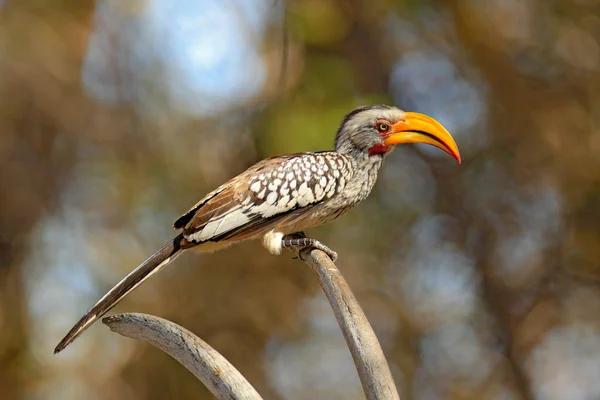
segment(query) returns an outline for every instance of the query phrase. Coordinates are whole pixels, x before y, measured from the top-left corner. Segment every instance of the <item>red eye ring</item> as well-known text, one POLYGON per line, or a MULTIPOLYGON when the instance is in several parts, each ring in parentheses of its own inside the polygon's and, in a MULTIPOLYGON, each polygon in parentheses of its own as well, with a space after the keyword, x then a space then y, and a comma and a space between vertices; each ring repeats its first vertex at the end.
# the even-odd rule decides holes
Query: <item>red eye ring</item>
POLYGON ((384 120, 378 120, 375 124, 375 129, 376 129, 381 133, 386 133, 391 129, 391 125, 388 121, 384 120))

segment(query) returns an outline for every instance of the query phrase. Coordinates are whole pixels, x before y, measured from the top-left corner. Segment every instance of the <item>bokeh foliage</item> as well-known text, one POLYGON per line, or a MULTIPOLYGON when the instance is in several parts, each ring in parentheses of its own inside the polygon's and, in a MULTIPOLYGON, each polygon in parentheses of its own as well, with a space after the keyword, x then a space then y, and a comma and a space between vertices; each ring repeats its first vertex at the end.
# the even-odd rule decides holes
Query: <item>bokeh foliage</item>
MULTIPOLYGON (((462 166, 430 148, 406 146, 391 154, 370 199, 337 222, 310 232, 340 253, 339 264, 377 332, 404 399, 595 399, 600 397, 600 98, 600 4, 593 0, 468 1, 315 0, 156 1, 63 1, 3 0, 0 9, 0 399, 137 399, 211 397, 191 374, 154 348, 117 337, 98 324, 58 357, 51 350, 70 326, 98 297, 173 234, 169 224, 208 191, 262 158, 281 153, 329 149, 342 115, 359 104, 386 103, 435 116, 450 129, 462 150, 462 166)), ((135 292, 116 309, 152 313, 184 325, 223 353, 268 399, 362 398, 358 379, 333 316, 308 269, 288 256, 272 257, 256 243, 246 243, 217 254, 182 256, 170 269, 135 292)))

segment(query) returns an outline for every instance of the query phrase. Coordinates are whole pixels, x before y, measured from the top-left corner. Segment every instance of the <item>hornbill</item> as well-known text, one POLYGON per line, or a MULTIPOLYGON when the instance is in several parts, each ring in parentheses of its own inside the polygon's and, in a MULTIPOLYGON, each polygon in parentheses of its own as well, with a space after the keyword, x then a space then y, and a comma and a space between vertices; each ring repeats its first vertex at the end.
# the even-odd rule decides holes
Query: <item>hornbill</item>
POLYGON ((337 254, 315 239, 307 238, 303 232, 307 229, 337 218, 366 198, 373 188, 384 159, 396 145, 403 143, 426 143, 437 147, 450 154, 460 163, 460 156, 456 143, 448 132, 439 122, 423 114, 408 112, 386 105, 372 105, 356 108, 346 115, 337 132, 334 151, 296 153, 268 158, 257 163, 208 194, 175 222, 174 227, 182 231, 119 282, 80 319, 55 348, 55 353, 60 352, 94 322, 143 282, 166 266, 185 250, 193 248, 206 252, 216 251, 247 239, 259 239, 271 254, 280 254, 285 247, 311 247, 323 250, 335 261, 337 254))

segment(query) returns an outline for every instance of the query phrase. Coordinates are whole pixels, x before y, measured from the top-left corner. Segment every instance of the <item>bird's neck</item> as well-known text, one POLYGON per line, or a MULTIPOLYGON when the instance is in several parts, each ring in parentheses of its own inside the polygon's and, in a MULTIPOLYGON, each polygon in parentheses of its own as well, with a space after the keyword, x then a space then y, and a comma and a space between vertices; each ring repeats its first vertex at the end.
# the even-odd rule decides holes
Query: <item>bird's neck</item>
POLYGON ((357 150, 353 149, 348 151, 337 151, 340 153, 345 155, 351 159, 358 170, 367 171, 372 171, 377 173, 382 165, 384 157, 388 154, 389 150, 387 150, 384 152, 366 152, 362 150, 357 150))
POLYGON ((383 163, 384 155, 380 154, 371 155, 368 153, 360 151, 345 153, 352 161, 354 178, 352 180, 352 184, 349 185, 347 193, 352 193, 352 202, 357 203, 363 200, 369 195, 375 184, 378 176, 379 171, 383 163))

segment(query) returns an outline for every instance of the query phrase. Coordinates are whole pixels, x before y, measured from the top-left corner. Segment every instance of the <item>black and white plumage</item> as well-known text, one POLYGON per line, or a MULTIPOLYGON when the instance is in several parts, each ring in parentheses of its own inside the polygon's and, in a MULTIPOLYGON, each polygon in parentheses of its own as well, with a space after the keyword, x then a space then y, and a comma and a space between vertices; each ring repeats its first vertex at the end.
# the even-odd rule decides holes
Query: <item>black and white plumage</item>
POLYGON ((273 254, 280 254, 283 247, 300 244, 317 247, 327 251, 335 260, 336 254, 313 239, 297 240, 288 239, 286 235, 301 233, 307 229, 335 219, 366 198, 372 190, 385 157, 396 144, 415 142, 427 143, 439 147, 461 161, 454 140, 438 122, 422 114, 408 113, 391 106, 377 105, 357 108, 345 117, 336 135, 334 151, 277 156, 262 160, 207 195, 176 221, 174 227, 182 232, 145 261, 114 287, 88 311, 57 346, 54 353, 61 351, 90 325, 113 307, 126 295, 177 257, 183 250, 191 248, 207 252, 216 251, 243 240, 261 239, 264 246, 273 254))
POLYGON ((220 243, 248 238, 279 226, 295 224, 300 216, 304 216, 316 206, 325 202, 344 191, 348 181, 353 175, 353 167, 351 159, 335 152, 303 153, 275 157, 263 160, 208 195, 175 223, 175 227, 183 229, 184 238, 188 241, 199 244, 206 242, 220 243))

